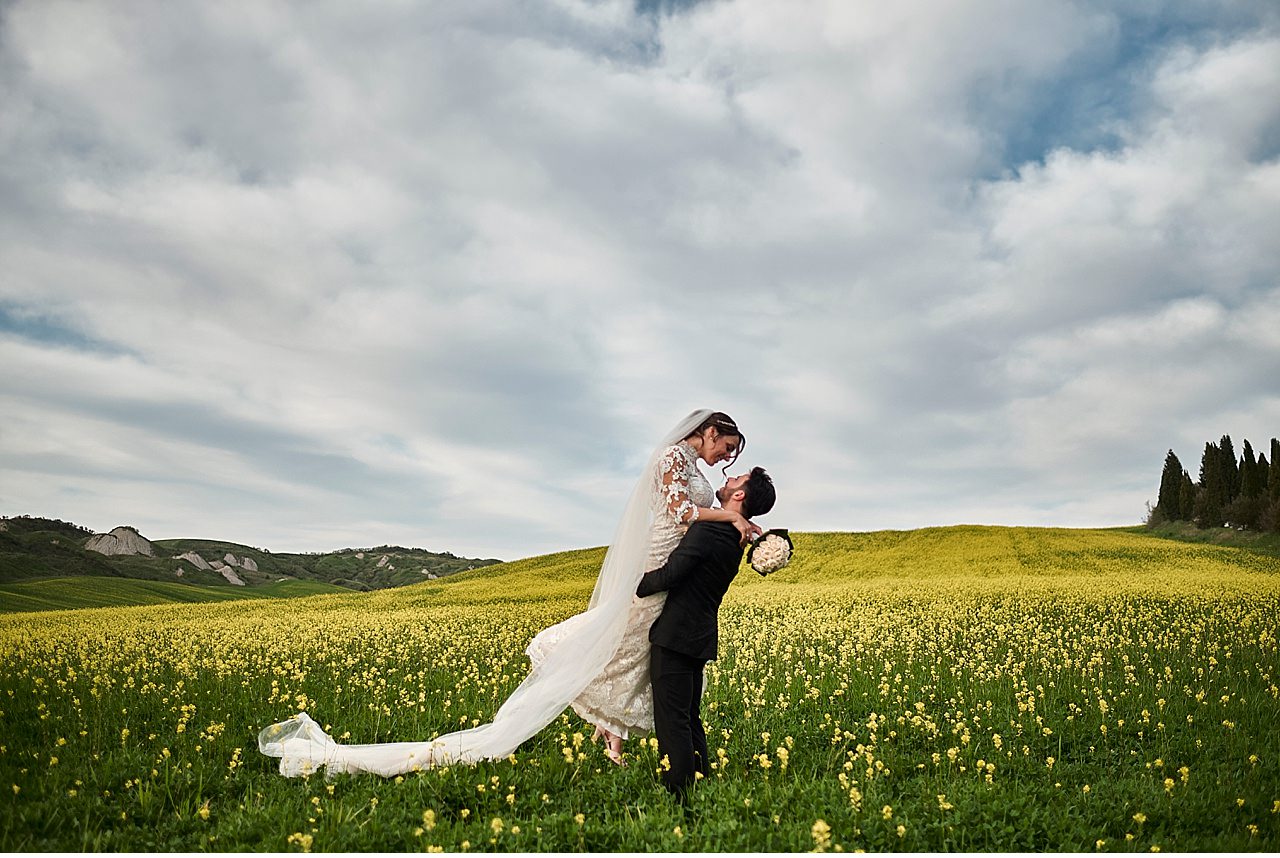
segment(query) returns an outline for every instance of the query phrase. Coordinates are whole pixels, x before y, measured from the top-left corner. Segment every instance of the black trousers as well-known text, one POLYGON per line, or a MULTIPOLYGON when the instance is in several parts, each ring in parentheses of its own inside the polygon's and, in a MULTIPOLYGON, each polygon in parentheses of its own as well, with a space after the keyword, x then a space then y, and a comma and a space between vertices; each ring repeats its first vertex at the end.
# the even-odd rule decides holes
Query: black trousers
POLYGON ((659 745, 659 754, 667 756, 670 767, 661 774, 664 786, 673 793, 682 794, 695 780, 695 772, 707 775, 708 752, 704 728, 700 716, 700 706, 703 687, 703 671, 706 661, 654 644, 651 648, 650 668, 654 703, 655 734, 659 745))

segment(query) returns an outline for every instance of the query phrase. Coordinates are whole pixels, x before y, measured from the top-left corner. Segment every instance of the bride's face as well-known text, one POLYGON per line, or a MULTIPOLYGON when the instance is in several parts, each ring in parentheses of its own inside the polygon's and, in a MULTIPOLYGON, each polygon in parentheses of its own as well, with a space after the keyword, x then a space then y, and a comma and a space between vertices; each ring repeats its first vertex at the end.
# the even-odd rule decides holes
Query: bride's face
POLYGON ((740 445, 740 437, 735 435, 720 434, 714 427, 710 427, 704 437, 700 456, 707 464, 713 466, 722 461, 726 461, 734 458, 740 445))

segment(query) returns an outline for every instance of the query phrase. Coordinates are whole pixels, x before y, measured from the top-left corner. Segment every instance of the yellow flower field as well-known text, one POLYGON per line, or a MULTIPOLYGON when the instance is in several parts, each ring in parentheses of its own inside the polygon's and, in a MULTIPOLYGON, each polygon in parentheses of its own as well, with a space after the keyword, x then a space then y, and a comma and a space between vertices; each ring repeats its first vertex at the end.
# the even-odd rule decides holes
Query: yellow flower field
POLYGON ((310 598, 0 615, 0 647, 7 673, 0 687, 0 784, 9 796, 0 815, 4 849, 225 850, 821 850, 1274 850, 1280 843, 1280 658, 1277 654, 1280 560, 1237 550, 1170 542, 1122 531, 962 527, 868 534, 795 534, 797 560, 767 580, 746 569, 732 587, 721 615, 722 658, 709 667, 704 713, 714 766, 686 810, 673 803, 656 783, 660 758, 650 742, 631 741, 626 769, 611 767, 571 711, 504 761, 432 771, 387 781, 370 776, 285 780, 255 748, 256 730, 302 709, 350 742, 420 739, 485 720, 525 673, 524 647, 536 631, 584 608, 603 551, 595 549, 534 558, 397 590, 310 598))

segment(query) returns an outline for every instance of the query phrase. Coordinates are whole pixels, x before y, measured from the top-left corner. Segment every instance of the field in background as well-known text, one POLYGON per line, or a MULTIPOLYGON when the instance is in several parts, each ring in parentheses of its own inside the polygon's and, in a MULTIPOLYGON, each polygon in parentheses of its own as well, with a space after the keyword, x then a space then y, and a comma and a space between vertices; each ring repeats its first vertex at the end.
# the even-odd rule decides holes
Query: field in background
POLYGON ((722 610, 722 658, 709 668, 704 710, 715 768, 682 810, 657 786, 658 755, 647 743, 630 742, 628 768, 615 769, 587 739, 591 729, 570 713, 521 747, 513 759, 381 779, 369 776, 283 780, 256 750, 256 730, 303 708, 349 743, 421 739, 486 719, 525 674, 524 646, 536 631, 585 607, 603 551, 596 549, 532 558, 395 590, 294 599, 19 614, 0 616, 0 652, 8 669, 0 685, 0 786, 13 796, 0 807, 0 846, 7 850, 630 850, 995 850, 1126 851, 1275 850, 1280 843, 1280 737, 1276 733, 1280 559, 1236 549, 1169 541, 1131 532, 960 527, 870 534, 797 534, 797 561, 768 580, 743 571, 722 610))
POLYGON ((117 578, 82 576, 0 584, 0 611, 9 612, 45 611, 95 607, 214 602, 263 598, 274 599, 349 592, 346 588, 317 581, 286 581, 249 588, 237 588, 215 585, 206 586, 117 578))

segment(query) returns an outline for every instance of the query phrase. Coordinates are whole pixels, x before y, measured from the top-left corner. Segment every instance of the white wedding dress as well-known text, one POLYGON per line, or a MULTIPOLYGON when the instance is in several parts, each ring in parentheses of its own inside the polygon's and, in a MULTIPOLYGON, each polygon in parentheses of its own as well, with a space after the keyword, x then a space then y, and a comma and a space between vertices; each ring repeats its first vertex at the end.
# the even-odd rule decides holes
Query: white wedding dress
POLYGON ((302 776, 324 769, 326 773, 369 772, 387 777, 436 766, 504 758, 572 705, 589 720, 623 736, 631 729, 652 730, 652 706, 648 678, 648 625, 662 608, 657 596, 638 601, 634 594, 643 573, 663 564, 700 506, 710 506, 712 491, 690 457, 692 449, 680 443, 713 412, 699 409, 675 426, 652 454, 628 504, 603 563, 587 610, 539 634, 530 646, 531 672, 503 703, 490 723, 423 741, 351 745, 338 744, 305 712, 261 730, 258 740, 261 753, 280 758, 279 771, 286 776, 302 776))
MULTIPOLYGON (((668 594, 662 592, 646 597, 633 596, 623 636, 612 659, 570 705, 585 720, 625 739, 633 732, 649 733, 653 731, 653 705, 649 669, 649 629, 661 613, 668 594)), ((653 476, 652 499, 653 522, 644 571, 662 567, 697 516, 699 507, 710 508, 715 498, 712 487, 697 467, 698 455, 687 442, 683 441, 664 450, 653 476)), ((584 615, 580 614, 541 632, 532 641, 526 651, 535 666, 541 663, 547 650, 555 647, 584 615)))

